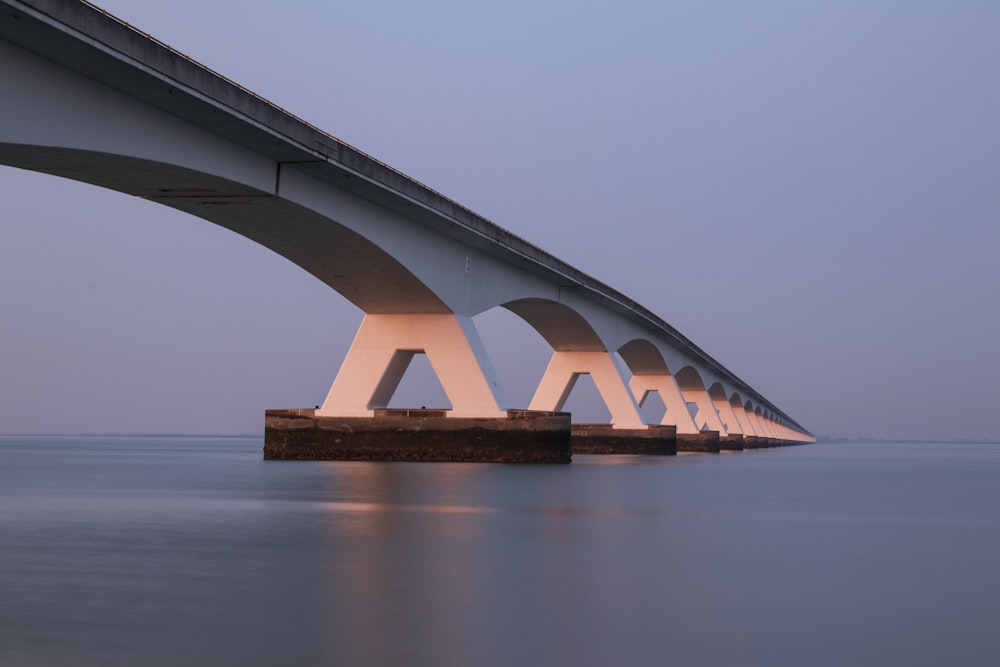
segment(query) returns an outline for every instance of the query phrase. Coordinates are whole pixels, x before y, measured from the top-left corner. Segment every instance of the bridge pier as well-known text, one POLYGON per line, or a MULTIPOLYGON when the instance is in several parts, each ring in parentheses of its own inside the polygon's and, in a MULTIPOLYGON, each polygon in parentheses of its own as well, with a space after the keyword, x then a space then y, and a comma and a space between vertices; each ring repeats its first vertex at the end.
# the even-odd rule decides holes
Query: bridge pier
POLYGON ((697 413, 695 417, 695 422, 699 430, 706 429, 723 434, 727 432, 709 393, 705 388, 697 372, 689 366, 684 368, 677 374, 676 379, 682 395, 687 403, 694 403, 697 407, 697 413))
POLYGON ((743 451, 745 448, 744 438, 743 434, 733 433, 725 435, 720 435, 720 440, 719 445, 721 451, 743 451))
POLYGON ((687 408, 687 404, 673 376, 667 373, 657 374, 636 374, 631 378, 629 385, 632 392, 638 398, 640 407, 644 404, 651 392, 656 391, 667 409, 660 424, 674 426, 678 435, 685 434, 697 434, 699 430, 687 408))
POLYGON ((618 429, 609 424, 573 424, 571 444, 574 454, 616 454, 639 455, 675 455, 677 451, 677 442, 676 427, 667 425, 648 425, 642 429, 618 429))
POLYGON ((415 354, 425 353, 451 404, 448 416, 452 418, 506 418, 507 402, 498 379, 471 318, 452 314, 366 314, 350 349, 323 404, 316 413, 316 417, 372 417, 376 410, 385 410, 415 354))
POLYGON ((694 434, 678 434, 677 439, 677 451, 680 453, 719 453, 721 448, 720 443, 720 433, 717 431, 704 431, 694 434))
POLYGON ((626 380, 621 370, 607 351, 563 351, 557 350, 553 354, 541 381, 529 406, 530 410, 561 411, 580 375, 589 374, 611 414, 611 426, 616 429, 646 430, 646 426, 642 420, 635 401, 629 391, 626 380))

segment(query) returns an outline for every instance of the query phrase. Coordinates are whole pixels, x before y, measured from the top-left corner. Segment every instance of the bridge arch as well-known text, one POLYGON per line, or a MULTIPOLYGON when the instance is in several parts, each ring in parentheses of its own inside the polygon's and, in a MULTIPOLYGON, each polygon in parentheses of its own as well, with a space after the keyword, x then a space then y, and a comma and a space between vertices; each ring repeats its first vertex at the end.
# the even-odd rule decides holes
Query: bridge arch
POLYGON ((670 371, 660 350, 651 342, 645 339, 635 339, 618 348, 618 352, 633 374, 638 375, 669 375, 670 371))
POLYGON ((580 313, 566 305, 552 300, 537 298, 522 298, 500 304, 506 309, 516 314, 529 324, 547 341, 554 351, 595 352, 608 350, 592 326, 580 313))
POLYGON ((441 299, 399 261, 365 237, 327 217, 272 194, 223 177, 182 166, 135 157, 98 151, 47 146, 0 144, 0 154, 5 165, 75 180, 136 197, 184 212, 227 229, 252 240, 296 264, 367 313, 451 313, 441 299))
POLYGON ((726 400, 726 392, 721 383, 717 381, 708 388, 709 394, 713 400, 726 400))

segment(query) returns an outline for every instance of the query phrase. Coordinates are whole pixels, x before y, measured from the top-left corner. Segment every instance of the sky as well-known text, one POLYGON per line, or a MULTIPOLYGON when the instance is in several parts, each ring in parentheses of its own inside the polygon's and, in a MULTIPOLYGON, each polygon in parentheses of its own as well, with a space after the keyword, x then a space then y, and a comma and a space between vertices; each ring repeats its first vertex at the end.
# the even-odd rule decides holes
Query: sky
MULTIPOLYGON (((633 298, 666 320, 817 436, 995 440, 1000 357, 1000 88, 995 84, 1000 58, 1000 4, 990 1, 616 2, 283 2, 176 0, 168 4, 104 0, 100 6, 328 132, 395 167, 633 298)), ((155 204, 53 177, 0 167, 0 433, 261 433, 266 409, 321 404, 363 313, 296 266, 230 231, 155 204)), ((526 406, 550 354, 541 338, 510 313, 490 311, 476 321, 511 400, 526 406)), ((425 361, 405 377, 395 404, 441 404, 425 361)), ((584 382, 567 405, 584 416, 606 414, 584 382)))

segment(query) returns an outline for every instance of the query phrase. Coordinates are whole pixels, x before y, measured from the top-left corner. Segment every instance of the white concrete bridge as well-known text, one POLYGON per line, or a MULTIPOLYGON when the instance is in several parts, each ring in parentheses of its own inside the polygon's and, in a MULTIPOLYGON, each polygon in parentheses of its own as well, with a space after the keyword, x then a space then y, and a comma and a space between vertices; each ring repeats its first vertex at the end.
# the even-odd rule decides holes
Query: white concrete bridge
POLYGON ((318 416, 364 417, 387 405, 414 354, 425 353, 450 401, 454 417, 499 417, 509 409, 560 410, 578 377, 589 373, 607 406, 615 429, 644 428, 639 409, 651 392, 658 392, 666 408, 662 423, 674 425, 679 435, 707 430, 788 441, 814 441, 808 431, 663 320, 620 293, 403 174, 349 146, 88 3, 77 0, 0 0, 0 164, 82 181, 173 207, 234 231, 273 250, 317 277, 367 313, 318 416), (508 308, 537 330, 554 350, 530 406, 510 406, 471 318, 494 307, 508 308))

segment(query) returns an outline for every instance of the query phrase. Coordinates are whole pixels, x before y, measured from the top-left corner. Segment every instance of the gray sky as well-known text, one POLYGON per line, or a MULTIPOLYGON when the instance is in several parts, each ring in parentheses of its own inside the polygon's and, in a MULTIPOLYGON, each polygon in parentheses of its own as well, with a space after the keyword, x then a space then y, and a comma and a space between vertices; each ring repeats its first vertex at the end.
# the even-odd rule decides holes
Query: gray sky
MULTIPOLYGON (((982 2, 550 2, 203 2, 139 3, 103 0, 112 13, 624 292, 665 319, 817 435, 942 438, 994 438, 1000 356, 1000 134, 999 130, 1000 3, 982 2)), ((0 344, 0 432, 261 432, 264 408, 312 406, 322 401, 360 321, 361 312, 292 264, 219 227, 146 202, 51 177, 0 168, 0 344)), ((526 405, 548 357, 543 341, 509 313, 490 312, 478 322, 512 399, 526 405)), ((440 402, 420 395, 419 368, 399 398, 430 405, 440 402)), ((570 401, 581 413, 594 409, 586 385, 570 401)))

